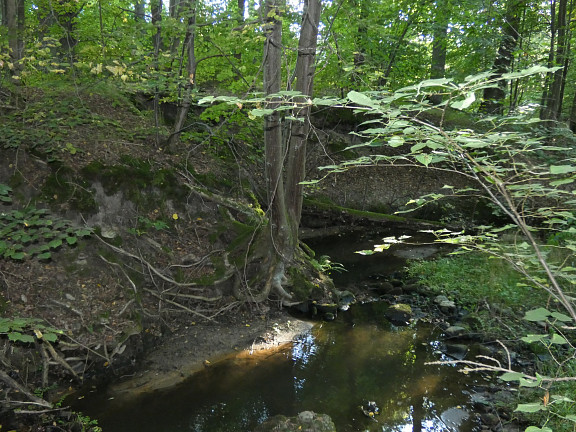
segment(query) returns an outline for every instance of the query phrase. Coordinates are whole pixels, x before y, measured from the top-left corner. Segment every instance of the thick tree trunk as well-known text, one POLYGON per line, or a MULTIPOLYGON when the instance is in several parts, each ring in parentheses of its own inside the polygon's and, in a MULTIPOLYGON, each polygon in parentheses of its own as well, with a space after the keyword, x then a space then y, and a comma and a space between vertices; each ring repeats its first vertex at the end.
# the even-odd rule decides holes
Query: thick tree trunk
POLYGON ((290 228, 290 241, 288 253, 293 253, 297 246, 298 238, 298 232, 301 216, 303 196, 303 187, 301 183, 305 178, 306 144, 310 128, 309 116, 310 112, 310 106, 307 102, 313 91, 313 86, 318 30, 321 8, 321 0, 309 0, 304 10, 300 35, 296 67, 296 90, 307 96, 296 99, 300 106, 294 110, 293 115, 296 119, 291 121, 291 126, 288 155, 286 186, 286 197, 290 228))
MULTIPOLYGON (((446 0, 440 0, 437 4, 435 21, 433 29, 433 39, 431 61, 431 68, 430 79, 444 78, 445 74, 446 61, 447 51, 447 42, 448 22, 446 4, 446 0)), ((429 97, 431 103, 434 105, 438 105, 442 103, 443 98, 441 94, 434 94, 429 97)))
MULTIPOLYGON (((264 131, 265 153, 265 173, 268 203, 270 250, 266 261, 269 269, 266 283, 267 291, 272 288, 283 297, 290 298, 290 295, 283 290, 282 282, 285 277, 286 259, 285 254, 289 240, 290 232, 284 191, 283 174, 283 165, 285 150, 282 134, 280 113, 275 110, 281 103, 278 97, 270 96, 266 107, 275 111, 265 117, 264 131)), ((281 90, 282 44, 282 24, 280 16, 281 10, 281 0, 266 0, 265 14, 266 18, 265 31, 266 37, 264 49, 264 91, 266 95, 276 94, 281 90)))
POLYGON ((4 0, 4 10, 6 14, 5 20, 8 31, 8 41, 10 52, 10 58, 14 63, 20 59, 18 31, 17 0, 4 0))
MULTIPOLYGON (((520 34, 519 30, 522 11, 526 6, 526 0, 511 0, 508 4, 503 26, 503 32, 501 41, 496 58, 493 65, 491 78, 495 80, 511 70, 514 58, 514 52, 516 48, 520 34)), ((479 111, 488 114, 503 114, 504 110, 504 102, 506 95, 506 81, 500 80, 496 87, 492 87, 484 89, 483 100, 479 111)))

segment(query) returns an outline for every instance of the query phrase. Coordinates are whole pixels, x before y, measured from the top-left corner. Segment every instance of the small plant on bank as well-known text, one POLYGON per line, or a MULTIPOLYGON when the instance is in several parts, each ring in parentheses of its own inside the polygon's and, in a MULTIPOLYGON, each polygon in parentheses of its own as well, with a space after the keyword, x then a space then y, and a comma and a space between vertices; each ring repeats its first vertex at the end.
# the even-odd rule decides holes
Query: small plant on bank
MULTIPOLYGON (((54 251, 64 246, 75 246, 80 238, 91 235, 92 231, 87 228, 74 227, 70 221, 51 215, 47 209, 38 209, 31 206, 21 210, 11 209, 0 213, 0 256, 6 259, 11 259, 19 261, 30 258, 43 259, 50 259, 54 251)), ((0 185, 0 196, 4 197, 3 201, 8 202, 10 190, 8 187, 0 185)))
POLYGON ((59 336, 64 333, 60 330, 52 327, 45 324, 42 320, 35 318, 0 318, 0 334, 7 336, 9 340, 13 342, 30 343, 34 343, 36 339, 51 342, 56 342, 59 336))

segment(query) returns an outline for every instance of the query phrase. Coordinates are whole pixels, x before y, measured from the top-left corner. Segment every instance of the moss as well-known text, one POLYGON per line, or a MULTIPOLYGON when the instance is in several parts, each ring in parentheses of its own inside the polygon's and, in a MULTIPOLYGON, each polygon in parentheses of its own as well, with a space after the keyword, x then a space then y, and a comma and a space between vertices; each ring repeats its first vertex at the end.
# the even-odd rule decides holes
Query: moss
POLYGON ((345 213, 351 216, 359 218, 377 221, 408 222, 414 222, 425 223, 440 226, 445 226, 438 222, 413 218, 404 217, 385 213, 380 213, 372 211, 357 210, 357 209, 343 207, 325 202, 325 200, 318 200, 305 198, 304 203, 307 207, 312 207, 318 210, 325 210, 340 213, 345 213))
POLYGON ((49 175, 42 186, 40 198, 48 203, 59 205, 65 205, 72 209, 82 213, 92 214, 98 211, 98 206, 86 180, 77 177, 71 168, 63 165, 55 164, 53 172, 49 175))
POLYGON ((92 181, 99 181, 102 185, 106 194, 110 196, 122 191, 126 198, 145 211, 149 209, 162 208, 167 199, 171 199, 177 202, 184 200, 187 190, 181 186, 174 171, 170 169, 154 169, 150 162, 127 155, 120 156, 121 163, 116 165, 106 165, 99 161, 94 161, 81 170, 81 174, 92 181))
POLYGON ((304 301, 309 299, 322 297, 323 291, 320 285, 313 283, 301 268, 293 267, 288 268, 288 276, 292 284, 291 291, 296 301, 304 301))

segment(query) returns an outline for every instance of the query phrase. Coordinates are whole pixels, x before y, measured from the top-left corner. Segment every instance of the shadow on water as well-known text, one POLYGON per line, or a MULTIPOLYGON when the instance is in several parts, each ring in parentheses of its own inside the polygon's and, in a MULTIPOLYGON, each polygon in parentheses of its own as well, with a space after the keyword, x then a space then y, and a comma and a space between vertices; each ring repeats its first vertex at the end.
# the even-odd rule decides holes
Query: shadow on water
MULTIPOLYGON (((250 432, 261 422, 277 414, 291 416, 306 410, 329 414, 340 432, 364 431, 415 432, 470 432, 475 430, 475 423, 467 408, 471 388, 475 383, 474 378, 461 374, 454 367, 424 364, 430 361, 440 360, 438 334, 430 324, 418 323, 405 327, 395 327, 384 318, 385 303, 354 304, 347 312, 339 314, 338 320, 319 324, 284 350, 271 354, 233 355, 194 375, 181 384, 170 389, 151 392, 124 400, 111 400, 105 390, 92 392, 73 407, 98 420, 105 432, 250 432), (366 417, 359 408, 365 401, 375 401, 381 413, 373 419, 366 417)), ((346 256, 339 252, 337 259, 346 261, 346 256)), ((358 243, 352 245, 347 247, 358 250, 358 243)), ((328 246, 327 250, 336 251, 335 246, 328 246)))
POLYGON ((230 357, 196 374, 180 385, 168 390, 151 392, 123 401, 108 400, 108 394, 99 391, 85 397, 76 408, 97 419, 106 432, 178 432, 183 431, 206 432, 243 432, 253 430, 256 425, 271 416, 279 414, 290 416, 306 410, 329 414, 340 432, 357 431, 473 431, 473 425, 465 408, 468 397, 467 387, 474 384, 471 378, 461 374, 453 367, 423 364, 440 358, 432 328, 424 324, 399 328, 388 323, 383 316, 385 305, 380 302, 354 306, 336 322, 323 323, 298 339, 292 346, 267 358, 260 355, 230 357), (376 402, 381 410, 375 421, 365 416, 358 407, 367 400, 376 402))

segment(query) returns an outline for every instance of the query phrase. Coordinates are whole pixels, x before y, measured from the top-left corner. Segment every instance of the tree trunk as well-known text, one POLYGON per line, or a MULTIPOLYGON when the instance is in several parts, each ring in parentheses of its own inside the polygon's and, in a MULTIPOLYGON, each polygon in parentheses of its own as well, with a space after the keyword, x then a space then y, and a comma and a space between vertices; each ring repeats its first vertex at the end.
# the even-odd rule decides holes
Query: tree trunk
POLYGON ((310 128, 310 106, 307 102, 313 91, 313 86, 318 30, 321 8, 321 0, 308 0, 303 12, 303 16, 299 42, 296 66, 296 82, 295 89, 308 97, 297 98, 296 101, 300 106, 293 111, 293 118, 291 125, 287 165, 286 192, 287 208, 290 227, 290 241, 289 248, 286 252, 287 256, 296 249, 298 241, 298 232, 301 216, 303 196, 303 187, 301 183, 305 178, 306 144, 310 128))
POLYGON ((399 37, 397 41, 389 54, 387 63, 384 72, 383 77, 379 81, 379 85, 383 87, 387 85, 388 79, 389 79, 398 53, 410 28, 415 20, 419 16, 417 11, 409 16, 399 37))
POLYGON ((177 144, 191 105, 192 99, 192 93, 195 87, 197 63, 195 53, 196 27, 196 0, 188 0, 186 7, 186 11, 188 18, 187 30, 184 43, 184 49, 186 50, 188 79, 185 86, 183 100, 178 110, 173 132, 168 140, 167 146, 169 147, 177 144))
POLYGON ((16 62, 20 59, 18 29, 17 0, 4 0, 4 10, 6 14, 5 20, 8 31, 8 42, 10 53, 10 57, 12 62, 16 62))
MULTIPOLYGON (((431 62, 431 70, 430 79, 444 78, 446 65, 447 47, 448 17, 447 15, 446 0, 440 0, 437 4, 435 21, 433 29, 433 38, 431 62)), ((434 105, 438 105, 442 103, 443 97, 441 94, 434 94, 429 97, 430 102, 434 105)))
POLYGON ((562 107, 566 75, 566 69, 568 65, 569 53, 569 33, 567 24, 568 8, 568 4, 567 0, 560 0, 557 4, 558 8, 556 12, 556 1, 552 2, 551 7, 551 39, 549 59, 549 67, 558 66, 563 66, 565 69, 560 69, 548 75, 547 80, 548 84, 543 93, 543 100, 540 118, 548 122, 550 126, 560 119, 562 107))
POLYGON ((134 3, 134 17, 136 21, 141 22, 145 22, 145 4, 144 0, 139 0, 134 3))
MULTIPOLYGON (((508 3, 506 14, 504 18, 502 38, 498 52, 492 68, 493 73, 491 79, 498 79, 504 74, 510 71, 513 63, 514 54, 518 41, 520 35, 519 30, 522 11, 526 6, 526 0, 512 0, 508 3)), ((480 111, 486 114, 496 114, 501 115, 504 111, 504 102, 506 95, 506 81, 499 80, 497 86, 484 89, 483 97, 483 101, 480 107, 480 111)))
MULTIPOLYGON (((283 163, 285 151, 281 128, 282 124, 280 114, 276 109, 281 103, 278 97, 270 96, 266 108, 274 110, 270 115, 265 116, 264 125, 265 159, 265 172, 269 219, 269 254, 265 260, 268 270, 264 293, 265 295, 272 289, 283 298, 291 298, 290 294, 286 293, 282 287, 282 283, 285 277, 286 259, 285 253, 289 244, 290 231, 288 221, 283 179, 283 163)), ((266 38, 264 48, 264 91, 266 95, 276 94, 281 90, 282 44, 281 0, 266 0, 265 7, 265 15, 266 19, 265 30, 266 38)))
POLYGON ((152 20, 152 25, 156 28, 156 32, 153 37, 153 44, 155 60, 157 61, 159 54, 163 49, 163 43, 161 27, 162 21, 162 0, 151 0, 150 4, 152 20))

